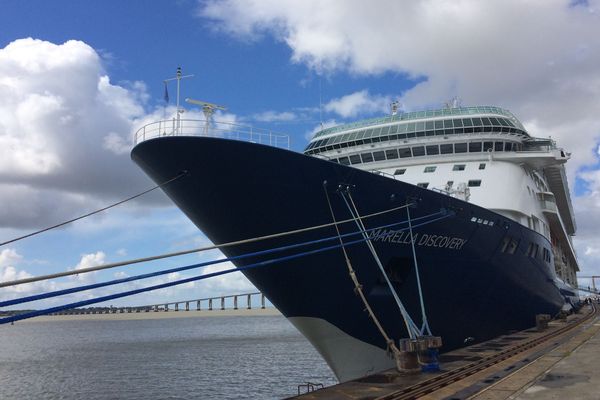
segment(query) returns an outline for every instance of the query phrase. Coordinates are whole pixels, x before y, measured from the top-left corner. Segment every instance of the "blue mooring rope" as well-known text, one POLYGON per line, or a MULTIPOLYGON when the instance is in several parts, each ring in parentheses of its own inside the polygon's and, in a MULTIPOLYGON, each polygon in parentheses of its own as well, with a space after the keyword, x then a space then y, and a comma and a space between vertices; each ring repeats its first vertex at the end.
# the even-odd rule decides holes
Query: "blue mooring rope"
MULTIPOLYGON (((42 315, 45 315, 69 309, 80 307, 129 296, 145 292, 169 287, 191 282, 198 281, 229 273, 267 266, 276 263, 290 260, 335 249, 344 246, 349 246, 364 242, 370 239, 361 238, 350 242, 307 251, 291 255, 255 263, 245 266, 183 279, 175 281, 100 297, 49 308, 6 317, 0 319, 0 324, 5 324, 42 315)), ((182 270, 196 268, 210 264, 202 263, 179 268, 112 281, 91 285, 82 286, 87 288, 78 287, 64 290, 69 293, 136 280, 182 270)), ((441 216, 414 226, 415 227, 423 226, 454 215, 454 213, 443 210, 418 219, 422 219, 437 215, 441 216)), ((276 249, 265 250, 257 253, 266 254, 272 252, 330 240, 330 238, 326 238, 304 243, 286 246, 276 249)), ((251 253, 249 254, 208 262, 213 264, 257 254, 251 253)), ((369 232, 386 227, 402 224, 407 221, 372 228, 365 232, 369 232)), ((355 232, 343 235, 347 236, 359 234, 363 232, 355 232)), ((41 294, 36 296, 45 296, 41 294)), ((17 299, 12 301, 23 300, 17 299)))
MULTIPOLYGON (((108 286, 140 280, 176 272, 188 270, 241 259, 249 257, 259 256, 287 250, 337 239, 337 236, 331 237, 295 244, 240 255, 196 264, 149 273, 103 282, 74 287, 10 300, 0 302, 0 307, 5 307, 55 297, 108 286)), ((386 228, 402 224, 408 221, 403 221, 372 228, 372 230, 386 228)), ((363 230, 342 235, 344 237, 352 236, 363 233, 363 230)), ((439 215, 443 212, 439 212, 418 218, 423 219, 439 215)))

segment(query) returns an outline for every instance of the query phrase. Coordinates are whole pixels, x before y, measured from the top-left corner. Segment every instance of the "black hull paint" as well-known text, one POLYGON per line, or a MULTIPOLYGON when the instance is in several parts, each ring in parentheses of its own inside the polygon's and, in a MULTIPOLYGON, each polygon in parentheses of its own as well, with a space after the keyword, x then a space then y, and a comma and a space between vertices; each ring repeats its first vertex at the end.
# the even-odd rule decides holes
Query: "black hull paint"
MULTIPOLYGON (((443 352, 462 346, 467 336, 482 341, 510 331, 523 329, 533 326, 535 314, 546 313, 554 315, 561 309, 564 299, 555 285, 548 264, 525 254, 530 241, 550 249, 550 244, 543 236, 484 208, 399 181, 285 150, 244 142, 198 137, 163 137, 139 143, 132 152, 132 158, 156 182, 163 182, 186 170, 189 174, 165 187, 165 192, 192 221, 215 243, 222 243, 327 223, 332 221, 323 187, 326 180, 335 214, 339 220, 352 217, 336 190, 338 184, 352 184, 352 195, 362 215, 391 208, 405 203, 408 197, 418 199, 417 207, 410 210, 413 218, 437 212, 442 208, 454 210, 456 215, 414 230, 420 236, 432 234, 466 239, 466 243, 459 249, 416 246, 427 315, 433 334, 443 336, 443 352), (520 245, 514 255, 500 251, 506 234, 518 240, 520 245), (473 217, 495 222, 492 226, 470 221, 473 217)), ((355 294, 341 250, 337 249, 244 273, 286 317, 320 317, 357 339, 384 349, 386 345, 355 294)), ((390 336, 396 339, 407 336, 399 311, 366 245, 360 244, 348 248, 350 258, 370 303, 390 336)), ((417 289, 410 245, 398 243, 392 238, 373 242, 381 260, 392 273, 396 290, 416 322, 420 323, 417 289)), ((293 236, 224 249, 226 256, 336 235, 333 227, 293 236)), ((406 210, 366 220, 368 228, 406 220, 406 210)), ((258 259, 248 259, 235 264, 242 267, 258 259)), ((354 231, 356 227, 348 224, 343 231, 354 231)))

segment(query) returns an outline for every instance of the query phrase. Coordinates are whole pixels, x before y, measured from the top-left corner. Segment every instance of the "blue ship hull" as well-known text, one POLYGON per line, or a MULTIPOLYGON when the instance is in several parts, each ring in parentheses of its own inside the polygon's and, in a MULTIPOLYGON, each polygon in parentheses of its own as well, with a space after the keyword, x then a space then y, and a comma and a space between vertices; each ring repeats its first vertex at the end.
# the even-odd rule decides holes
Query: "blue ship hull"
MULTIPOLYGON (((163 188, 165 192, 212 242, 223 243, 329 223, 332 219, 324 189, 325 181, 336 219, 353 218, 337 189, 338 185, 349 185, 358 210, 364 215, 399 206, 411 200, 417 204, 410 211, 413 219, 437 213, 442 209, 452 211, 452 216, 414 229, 415 245, 426 311, 432 332, 443 339, 443 352, 463 346, 467 337, 479 342, 515 330, 525 329, 534 325, 536 313, 556 314, 566 302, 554 282, 552 263, 526 255, 530 242, 549 249, 551 245, 545 237, 496 213, 446 195, 382 176, 289 151, 251 143, 204 137, 162 137, 141 142, 132 150, 132 159, 156 182, 164 182, 186 170, 188 174, 163 188), (508 235, 519 243, 513 254, 503 250, 504 239, 508 235)), ((386 344, 354 290, 341 249, 328 251, 262 268, 243 271, 249 280, 288 318, 309 318, 325 321, 350 337, 384 351, 386 344)), ((390 338, 399 339, 408 336, 396 303, 365 243, 347 247, 350 259, 369 302, 390 338)), ((374 236, 372 242, 399 296, 416 322, 420 323, 420 307, 410 239, 405 235, 388 231, 374 236)), ((336 235, 335 228, 331 228, 223 249, 227 257, 336 235)), ((368 229, 406 220, 405 209, 364 220, 368 229)), ((315 343, 341 380, 355 378, 357 373, 343 373, 321 343, 315 343)), ((354 224, 344 224, 342 233, 357 231, 354 224)), ((259 260, 254 258, 236 262, 238 268, 259 260)))

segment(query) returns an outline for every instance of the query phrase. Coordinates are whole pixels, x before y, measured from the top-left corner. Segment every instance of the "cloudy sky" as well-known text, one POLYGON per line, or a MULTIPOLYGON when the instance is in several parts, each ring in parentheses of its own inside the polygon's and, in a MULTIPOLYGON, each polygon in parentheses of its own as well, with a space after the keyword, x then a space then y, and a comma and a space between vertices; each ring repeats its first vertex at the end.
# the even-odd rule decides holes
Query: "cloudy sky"
MULTIPOLYGON (((600 1, 516 0, 489 1, 465 0, 439 1, 278 0, 210 1, 30 1, 3 1, 0 27, 0 242, 87 212, 151 187, 151 183, 128 158, 134 132, 145 123, 172 114, 175 95, 171 86, 171 103, 165 108, 163 80, 173 76, 177 66, 195 77, 183 81, 182 95, 226 105, 228 110, 219 117, 289 133, 293 149, 301 151, 316 127, 386 114, 391 101, 399 99, 404 110, 435 108, 456 95, 467 105, 495 105, 513 110, 533 136, 551 137, 573 155, 567 167, 579 231, 575 240, 583 275, 600 274, 600 238, 596 235, 600 219, 600 1)), ((208 242, 159 192, 62 229, 0 248, 0 281, 195 247, 208 242)), ((253 288, 243 277, 234 275, 210 282, 141 295, 112 304, 138 304, 244 292, 253 288)), ((125 276, 214 257, 214 253, 123 268, 113 271, 0 290, 0 298, 125 276)), ((109 289, 71 299, 108 293, 109 289)), ((191 274, 183 274, 164 278, 174 280, 191 274)))

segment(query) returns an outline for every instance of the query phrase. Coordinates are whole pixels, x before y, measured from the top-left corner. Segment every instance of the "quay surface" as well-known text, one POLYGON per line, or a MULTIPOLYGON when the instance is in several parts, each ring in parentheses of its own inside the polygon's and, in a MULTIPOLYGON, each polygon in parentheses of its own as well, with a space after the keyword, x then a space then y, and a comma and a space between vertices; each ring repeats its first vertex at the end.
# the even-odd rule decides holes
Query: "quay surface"
POLYGON ((440 358, 441 371, 433 373, 402 374, 393 369, 376 374, 300 395, 294 398, 305 400, 333 399, 346 400, 388 400, 397 399, 458 400, 467 399, 488 400, 513 399, 531 400, 546 399, 600 399, 600 317, 590 306, 586 306, 579 313, 569 316, 566 321, 551 321, 546 329, 540 330, 534 328, 510 334, 444 354, 440 358), (444 378, 451 378, 451 373, 460 372, 445 384, 441 384, 444 378), (534 342, 547 335, 553 335, 548 341, 534 342), (508 351, 518 347, 525 350, 513 354, 508 351), (567 326, 574 327, 565 332, 567 326))

